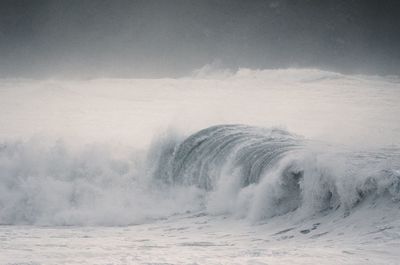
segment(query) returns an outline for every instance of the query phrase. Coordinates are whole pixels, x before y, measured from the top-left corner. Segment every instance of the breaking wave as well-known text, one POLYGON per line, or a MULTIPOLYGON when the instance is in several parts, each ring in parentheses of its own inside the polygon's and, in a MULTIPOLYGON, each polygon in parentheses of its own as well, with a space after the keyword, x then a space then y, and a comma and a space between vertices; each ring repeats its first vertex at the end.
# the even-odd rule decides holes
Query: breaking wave
POLYGON ((367 200, 376 200, 384 197, 397 203, 400 199, 400 173, 399 168, 400 154, 397 148, 371 151, 353 151, 331 147, 327 145, 307 140, 280 129, 269 129, 240 125, 220 125, 204 129, 190 136, 183 141, 167 148, 160 152, 153 177, 171 185, 195 186, 206 191, 207 210, 211 213, 228 213, 256 221, 295 211, 308 215, 329 210, 343 210, 346 215, 358 205, 367 200))
POLYGON ((240 125, 219 125, 204 129, 186 138, 174 133, 170 133, 158 138, 147 152, 133 151, 117 154, 113 148, 102 145, 89 145, 75 151, 61 141, 47 145, 38 140, 19 142, 4 142, 0 147, 0 224, 78 225, 124 225, 138 223, 179 213, 204 211, 209 214, 227 214, 255 222, 290 213, 294 213, 302 217, 340 211, 345 215, 349 214, 361 204, 372 204, 383 200, 398 205, 400 198, 400 153, 398 149, 391 149, 354 151, 308 140, 281 129, 271 129, 240 125))

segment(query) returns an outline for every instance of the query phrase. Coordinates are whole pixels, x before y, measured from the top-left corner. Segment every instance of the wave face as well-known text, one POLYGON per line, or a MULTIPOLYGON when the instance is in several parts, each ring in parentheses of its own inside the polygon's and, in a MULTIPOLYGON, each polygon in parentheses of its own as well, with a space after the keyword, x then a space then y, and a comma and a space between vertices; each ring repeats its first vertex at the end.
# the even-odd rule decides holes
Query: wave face
POLYGON ((210 214, 228 214, 255 222, 292 213, 301 218, 321 213, 341 211, 345 216, 362 204, 372 205, 382 201, 398 204, 400 200, 400 152, 396 149, 389 149, 359 152, 329 148, 325 145, 309 141, 280 129, 270 129, 241 125, 219 125, 204 129, 186 138, 172 134, 159 138, 146 153, 135 152, 117 156, 115 151, 104 146, 89 145, 78 151, 71 150, 61 141, 51 145, 46 145, 36 139, 24 142, 4 142, 0 148, 0 224, 78 225, 123 225, 145 222, 150 219, 165 217, 178 213, 204 211, 210 214))
MULTIPOLYGON (((215 188, 215 183, 221 174, 240 174, 241 186, 244 187, 259 181, 263 173, 270 167, 277 163, 284 155, 300 146, 300 141, 286 131, 277 129, 267 129, 242 125, 218 125, 200 131, 192 135, 186 139, 175 148, 172 153, 166 154, 169 158, 163 158, 164 163, 158 163, 165 170, 157 170, 163 174, 159 176, 155 176, 175 184, 193 185, 207 190, 211 190, 215 188), (168 161, 166 169, 165 161, 168 161)), ((296 174, 302 174, 298 172, 296 174)))

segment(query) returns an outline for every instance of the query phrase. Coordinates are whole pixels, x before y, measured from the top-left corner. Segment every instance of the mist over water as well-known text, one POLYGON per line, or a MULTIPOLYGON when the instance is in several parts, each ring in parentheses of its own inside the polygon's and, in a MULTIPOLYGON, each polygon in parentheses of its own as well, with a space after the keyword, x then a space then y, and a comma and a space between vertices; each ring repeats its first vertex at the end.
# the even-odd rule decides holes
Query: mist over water
POLYGON ((399 114, 400 83, 396 77, 365 76, 346 75, 313 69, 252 70, 244 68, 236 72, 222 69, 215 69, 215 65, 207 65, 189 77, 174 79, 98 79, 82 81, 3 79, 0 84, 0 182, 0 224, 79 225, 123 225, 141 223, 179 213, 202 212, 212 215, 225 214, 255 222, 295 212, 299 219, 322 212, 340 211, 344 216, 359 205, 379 202, 398 203, 400 191, 399 114))
POLYGON ((138 146, 148 145, 155 134, 171 129, 186 135, 211 125, 237 123, 267 127, 279 127, 308 138, 321 138, 348 144, 389 145, 397 145, 399 130, 397 101, 399 97, 399 80, 395 77, 363 76, 351 76, 311 69, 307 70, 256 70, 242 69, 236 72, 215 69, 211 65, 194 72, 194 76, 176 79, 98 79, 82 81, 3 79, 1 86, 1 137, 13 139, 26 139, 35 135, 75 141, 111 141, 138 146))

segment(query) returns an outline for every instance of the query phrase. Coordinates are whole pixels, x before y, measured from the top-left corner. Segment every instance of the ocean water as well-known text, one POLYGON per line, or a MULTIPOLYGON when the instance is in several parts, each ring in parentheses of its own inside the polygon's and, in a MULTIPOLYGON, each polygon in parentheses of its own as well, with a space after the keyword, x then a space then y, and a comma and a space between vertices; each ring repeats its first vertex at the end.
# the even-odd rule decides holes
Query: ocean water
POLYGON ((24 80, 2 79, 0 86, 0 264, 398 264, 400 240, 400 79, 392 76, 352 76, 312 69, 213 71, 203 69, 189 77, 174 79, 24 80))

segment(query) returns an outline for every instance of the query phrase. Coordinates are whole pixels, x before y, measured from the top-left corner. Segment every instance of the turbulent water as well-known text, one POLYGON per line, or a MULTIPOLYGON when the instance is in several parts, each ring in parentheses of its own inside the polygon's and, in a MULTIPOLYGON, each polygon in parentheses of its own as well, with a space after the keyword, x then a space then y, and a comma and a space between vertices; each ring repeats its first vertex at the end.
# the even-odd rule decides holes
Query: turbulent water
POLYGON ((333 150, 291 134, 281 129, 270 129, 240 125, 216 125, 179 140, 170 136, 156 143, 144 159, 118 159, 112 157, 111 151, 97 146, 87 147, 79 153, 70 153, 61 142, 47 147, 34 142, 3 143, 0 150, 2 180, 1 193, 1 224, 54 224, 58 225, 89 224, 116 225, 141 222, 148 218, 157 218, 179 213, 204 210, 214 214, 223 214, 227 213, 257 221, 295 211, 306 211, 311 214, 329 210, 339 210, 348 211, 366 199, 377 200, 386 199, 396 202, 400 202, 400 152, 396 149, 385 149, 377 151, 352 152, 348 150, 333 150))
MULTIPOLYGON (((223 222, 250 225, 250 233, 275 233, 273 239, 288 240, 297 237, 289 233, 309 234, 315 239, 337 230, 337 236, 348 233, 367 242, 389 242, 380 246, 397 248, 400 236, 399 210, 400 204, 400 106, 400 82, 394 77, 347 76, 316 70, 280 70, 260 71, 242 70, 237 73, 221 72, 180 79, 61 81, 1 80, 0 97, 1 108, 0 119, 0 225, 10 225, 11 232, 19 233, 20 225, 89 227, 96 226, 119 227, 139 224, 150 231, 153 223, 165 222, 176 230, 206 229, 208 235, 214 226, 224 232, 223 222), (325 225, 326 232, 315 234, 319 227, 325 225), (196 227, 207 222, 211 228, 196 227), (352 231, 347 231, 352 224, 357 224, 352 231)), ((214 246, 209 242, 189 241, 176 245, 197 247, 214 246)), ((1 246, 7 250, 16 241, 10 240, 1 246)), ((8 251, 5 258, 12 261, 13 253, 8 251)), ((189 258, 175 263, 188 264, 189 258)), ((227 247, 237 239, 230 238, 227 247)))

